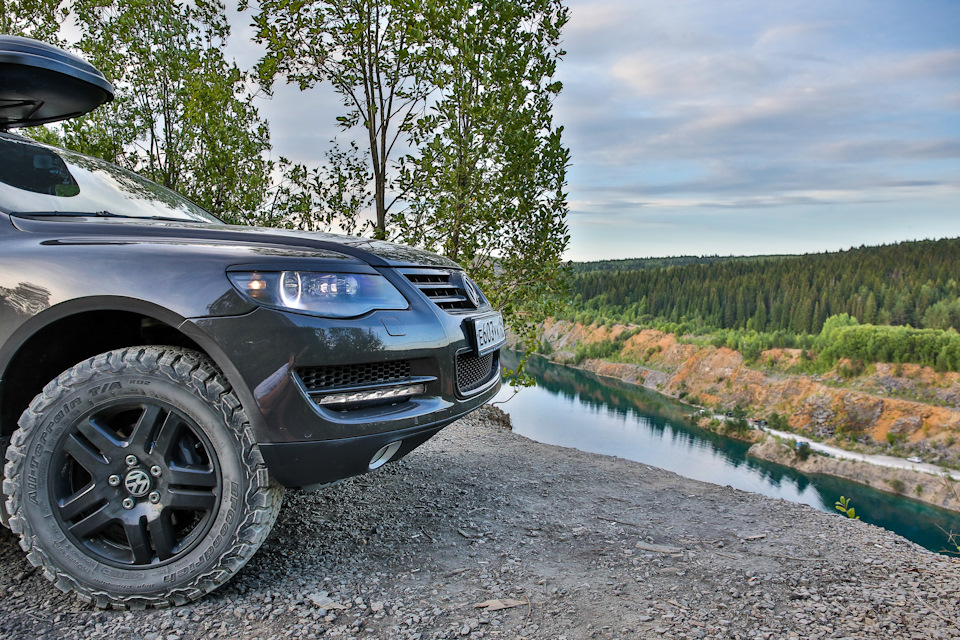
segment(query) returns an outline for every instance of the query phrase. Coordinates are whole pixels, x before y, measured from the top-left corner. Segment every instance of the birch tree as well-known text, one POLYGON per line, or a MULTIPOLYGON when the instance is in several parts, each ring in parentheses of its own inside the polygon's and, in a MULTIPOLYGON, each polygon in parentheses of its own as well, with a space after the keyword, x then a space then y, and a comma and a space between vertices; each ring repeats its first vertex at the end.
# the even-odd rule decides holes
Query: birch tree
POLYGON ((396 164, 407 151, 407 133, 421 112, 431 89, 424 77, 426 59, 421 52, 427 45, 423 28, 429 5, 412 0, 347 0, 323 1, 259 0, 254 21, 256 40, 268 50, 258 67, 261 82, 268 88, 279 77, 306 90, 326 81, 341 98, 345 110, 336 123, 345 133, 359 129, 360 146, 351 146, 328 155, 326 169, 315 169, 314 183, 320 190, 312 192, 318 203, 336 209, 345 190, 359 195, 356 204, 340 209, 342 228, 369 230, 376 238, 390 238, 389 217, 402 201, 403 193, 397 191, 396 164), (372 203, 374 218, 368 222, 360 221, 364 202, 372 203), (339 183, 344 189, 329 188, 339 183))

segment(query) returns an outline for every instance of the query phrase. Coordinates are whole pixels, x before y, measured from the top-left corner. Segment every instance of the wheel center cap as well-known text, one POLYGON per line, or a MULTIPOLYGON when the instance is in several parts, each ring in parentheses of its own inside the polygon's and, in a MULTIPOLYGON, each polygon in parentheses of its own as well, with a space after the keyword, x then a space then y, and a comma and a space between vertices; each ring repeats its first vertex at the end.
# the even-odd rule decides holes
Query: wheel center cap
POLYGON ((150 491, 151 485, 150 477, 147 473, 140 469, 136 469, 129 472, 124 479, 124 486, 129 493, 135 497, 140 497, 145 495, 150 491))

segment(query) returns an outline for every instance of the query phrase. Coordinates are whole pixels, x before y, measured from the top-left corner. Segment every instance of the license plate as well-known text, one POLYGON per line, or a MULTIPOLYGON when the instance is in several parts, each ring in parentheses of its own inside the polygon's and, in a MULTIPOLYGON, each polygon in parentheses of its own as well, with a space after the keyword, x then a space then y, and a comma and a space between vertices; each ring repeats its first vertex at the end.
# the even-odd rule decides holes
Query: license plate
POLYGON ((501 313, 497 313, 489 315, 475 318, 472 319, 473 327, 473 334, 476 351, 481 356, 494 351, 505 343, 506 339, 503 319, 501 313))

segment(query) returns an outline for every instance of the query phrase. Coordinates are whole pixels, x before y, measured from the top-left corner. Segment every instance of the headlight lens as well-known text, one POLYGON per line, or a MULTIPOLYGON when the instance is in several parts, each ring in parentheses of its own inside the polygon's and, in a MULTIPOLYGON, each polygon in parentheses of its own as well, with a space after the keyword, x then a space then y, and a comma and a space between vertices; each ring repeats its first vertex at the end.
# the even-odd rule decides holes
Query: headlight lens
POLYGON ((355 317, 373 310, 402 310, 408 307, 407 301, 393 285, 381 275, 296 271, 258 272, 228 272, 231 282, 246 296, 259 304, 328 317, 355 317))

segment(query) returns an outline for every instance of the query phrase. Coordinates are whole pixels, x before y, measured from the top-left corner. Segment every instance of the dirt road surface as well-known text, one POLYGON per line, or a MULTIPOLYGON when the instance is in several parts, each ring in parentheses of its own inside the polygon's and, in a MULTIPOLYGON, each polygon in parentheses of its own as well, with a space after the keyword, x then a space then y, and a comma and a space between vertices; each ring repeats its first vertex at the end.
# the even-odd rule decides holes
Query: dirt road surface
POLYGON ((584 638, 855 638, 960 639, 960 560, 931 553, 883 529, 798 505, 688 479, 638 463, 534 443, 503 428, 491 410, 457 422, 403 461, 318 493, 290 492, 273 534, 246 568, 221 590, 185 607, 145 612, 99 611, 58 590, 27 563, 12 533, 0 529, 0 638, 96 638, 149 640, 331 638, 405 639, 480 638, 574 640, 584 638))

